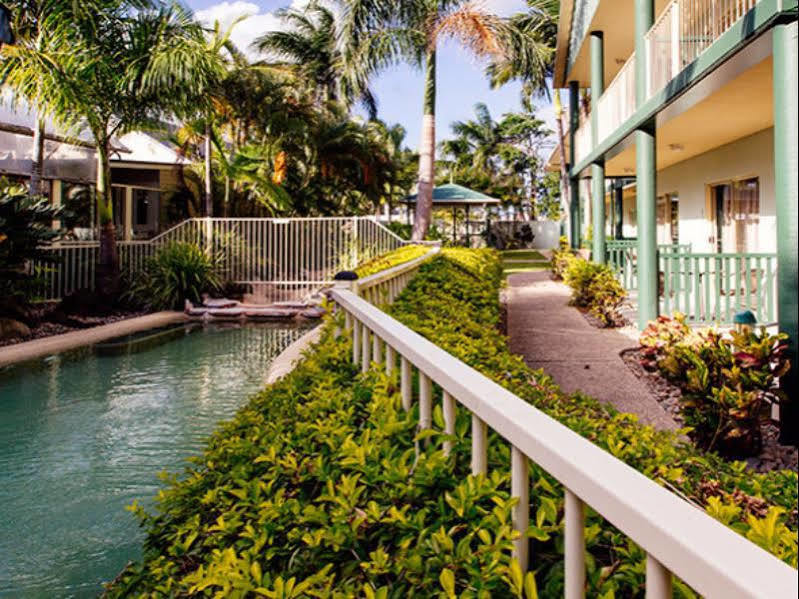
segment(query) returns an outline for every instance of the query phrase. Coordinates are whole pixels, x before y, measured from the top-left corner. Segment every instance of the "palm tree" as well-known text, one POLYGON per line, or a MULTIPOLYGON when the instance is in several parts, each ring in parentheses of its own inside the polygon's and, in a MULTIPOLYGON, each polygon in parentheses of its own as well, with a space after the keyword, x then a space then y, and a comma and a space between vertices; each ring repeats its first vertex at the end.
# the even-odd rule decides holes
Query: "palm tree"
POLYGON ((45 119, 51 99, 46 91, 54 85, 53 81, 47 79, 54 73, 47 67, 48 57, 54 50, 53 43, 58 37, 56 32, 66 27, 73 18, 86 15, 92 8, 93 2, 77 3, 67 0, 9 0, 6 7, 11 11, 11 26, 15 36, 15 44, 2 49, 0 67, 0 86, 7 85, 15 92, 12 102, 17 106, 23 100, 36 111, 34 118, 32 163, 29 193, 32 197, 42 194, 42 181, 44 165, 45 119))
POLYGON ((49 107, 60 121, 80 119, 93 137, 98 157, 95 194, 100 225, 100 250, 96 273, 98 294, 111 298, 118 292, 119 269, 110 188, 110 160, 111 142, 115 135, 135 127, 157 123, 161 117, 171 114, 180 116, 194 113, 203 100, 202 94, 220 75, 217 62, 209 59, 204 32, 187 11, 176 5, 166 6, 139 0, 135 3, 108 0, 88 16, 77 18, 71 23, 67 34, 53 37, 60 50, 51 55, 48 68, 52 70, 51 85, 42 95, 53 99, 49 107))
POLYGON ((372 72, 399 62, 408 62, 425 70, 422 135, 420 150, 416 216, 412 235, 415 240, 422 239, 426 234, 431 218, 435 163, 436 54, 439 41, 447 37, 454 38, 479 57, 498 57, 502 54, 501 47, 505 23, 502 19, 465 0, 405 0, 398 2, 391 0, 352 0, 342 3, 343 21, 342 36, 348 47, 347 60, 351 63, 368 65, 372 72))
POLYGON ((296 72, 296 80, 310 83, 315 100, 320 104, 332 101, 340 102, 349 108, 356 102, 360 102, 372 118, 376 118, 377 108, 376 100, 367 84, 364 69, 356 63, 347 61, 338 40, 339 34, 336 15, 332 9, 315 1, 302 10, 291 8, 279 10, 277 14, 286 26, 285 30, 271 31, 256 39, 253 46, 267 55, 267 60, 277 59, 287 61, 287 65, 296 72))
POLYGON ((496 174, 500 165, 497 159, 500 148, 504 142, 498 124, 493 118, 487 106, 483 103, 477 103, 475 107, 476 120, 456 121, 451 124, 451 129, 461 143, 462 147, 458 149, 462 156, 471 156, 471 166, 485 171, 492 175, 496 174))

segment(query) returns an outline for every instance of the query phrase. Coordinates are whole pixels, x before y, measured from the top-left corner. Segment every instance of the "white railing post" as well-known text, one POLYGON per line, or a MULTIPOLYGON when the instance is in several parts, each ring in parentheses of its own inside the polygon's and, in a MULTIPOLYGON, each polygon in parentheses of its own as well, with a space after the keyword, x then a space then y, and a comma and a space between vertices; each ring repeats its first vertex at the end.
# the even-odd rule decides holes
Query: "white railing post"
POLYGON ((487 474, 487 430, 486 423, 481 420, 476 414, 472 414, 472 443, 471 470, 473 475, 487 474))
POLYGON ((431 428, 432 388, 432 384, 430 378, 420 371, 419 376, 419 426, 420 430, 425 430, 431 428))
POLYGON ((528 555, 529 541, 526 533, 529 525, 529 466, 527 456, 514 446, 511 446, 511 496, 518 499, 518 503, 514 506, 512 516, 513 528, 521 535, 514 542, 513 556, 517 559, 523 573, 528 570, 528 555))
POLYGON ((353 336, 353 344, 352 348, 353 352, 353 364, 358 364, 360 359, 361 329, 362 325, 363 326, 357 318, 355 318, 352 332, 353 336))
POLYGON ((382 363, 382 356, 381 339, 377 334, 373 333, 372 338, 373 336, 372 359, 373 361, 378 364, 382 363))
POLYGON ((386 371, 386 375, 391 376, 396 365, 396 354, 394 349, 387 341, 385 344, 385 355, 386 359, 385 363, 386 371))
POLYGON ((680 28, 680 4, 676 0, 671 7, 671 77, 674 78, 681 70, 681 51, 680 28))
POLYGON ((400 359, 401 365, 401 390, 402 406, 406 411, 410 410, 412 401, 411 376, 411 364, 409 360, 402 355, 400 359))
POLYGON ((672 577, 670 572, 656 559, 651 555, 647 554, 646 567, 646 591, 645 595, 646 599, 672 599, 672 577))
MULTIPOLYGON (((443 390, 442 397, 442 409, 444 421, 444 431, 447 436, 455 436, 456 410, 456 404, 454 398, 447 392, 443 390)), ((450 440, 445 440, 443 443, 443 452, 448 456, 452 449, 454 443, 450 440)))
POLYGON ((585 549, 584 526, 584 504, 574 493, 565 488, 564 524, 565 546, 565 599, 580 599, 584 597, 585 591, 585 549))
POLYGON ((371 349, 370 340, 370 332, 367 326, 362 325, 361 330, 362 334, 361 343, 361 372, 365 373, 369 370, 371 349))

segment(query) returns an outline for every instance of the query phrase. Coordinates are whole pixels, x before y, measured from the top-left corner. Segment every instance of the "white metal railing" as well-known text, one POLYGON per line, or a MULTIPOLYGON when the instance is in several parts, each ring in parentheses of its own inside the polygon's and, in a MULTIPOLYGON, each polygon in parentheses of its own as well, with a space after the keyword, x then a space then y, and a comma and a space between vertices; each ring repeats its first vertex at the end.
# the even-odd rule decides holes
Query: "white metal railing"
POLYGON ((598 141, 604 140, 628 119, 635 112, 636 104, 636 91, 635 58, 633 54, 622 67, 608 86, 597 103, 598 119, 598 141))
MULTIPOLYGON (((407 243, 371 217, 278 218, 204 218, 188 219, 152 239, 144 241, 117 241, 120 269, 123 274, 133 276, 143 268, 148 258, 170 243, 183 242, 196 244, 214 255, 219 261, 219 274, 224 280, 248 286, 256 295, 275 300, 293 299, 329 284, 337 271, 351 269, 363 262, 401 246, 407 243)), ((93 289, 99 249, 98 241, 59 242, 48 247, 55 262, 34 264, 44 279, 43 300, 55 300, 83 288, 93 289)))
POLYGON ((760 0, 673 0, 661 14, 653 26, 645 36, 648 70, 647 97, 653 96, 711 45, 717 39, 750 10, 760 0))
MULTIPOLYGON (((513 528, 521 534, 514 542, 514 556, 525 571, 536 556, 528 556, 529 493, 530 487, 528 460, 532 460, 562 484, 565 496, 565 596, 571 599, 585 596, 585 506, 589 506, 647 552, 646 595, 648 599, 672 598, 672 574, 707 597, 767 597, 775 599, 796 597, 799 587, 797 571, 698 509, 494 382, 391 317, 339 282, 330 294, 344 315, 344 333, 353 339, 353 361, 360 364, 363 373, 370 368, 384 368, 389 374, 399 368, 402 404, 408 411, 417 400, 420 430, 432 428, 433 385, 440 387, 445 434, 454 436, 457 407, 471 413, 471 466, 473 475, 487 474, 488 427, 511 445, 511 495, 519 500, 513 511, 513 528), (413 369, 418 371, 418 392, 412 390, 413 369)), ((442 448, 448 456, 452 443, 444 440, 442 448)), ((395 297, 396 287, 388 296, 395 297)))

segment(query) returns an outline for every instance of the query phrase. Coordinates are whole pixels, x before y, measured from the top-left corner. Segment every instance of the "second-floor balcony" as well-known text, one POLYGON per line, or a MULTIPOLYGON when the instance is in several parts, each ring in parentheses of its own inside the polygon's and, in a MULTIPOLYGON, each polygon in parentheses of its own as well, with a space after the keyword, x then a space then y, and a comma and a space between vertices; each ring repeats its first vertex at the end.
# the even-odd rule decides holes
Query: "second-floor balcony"
MULTIPOLYGON (((761 0, 673 0, 665 8, 645 36, 647 75, 645 100, 649 99, 662 90, 678 75, 688 67, 723 34, 748 13, 761 0)), ((598 102, 598 129, 597 144, 605 139, 633 115, 636 109, 636 56, 634 51, 626 61, 606 88, 598 102)), ((590 118, 586 118, 575 134, 575 155, 577 163, 589 154, 594 144, 591 132, 590 118)))

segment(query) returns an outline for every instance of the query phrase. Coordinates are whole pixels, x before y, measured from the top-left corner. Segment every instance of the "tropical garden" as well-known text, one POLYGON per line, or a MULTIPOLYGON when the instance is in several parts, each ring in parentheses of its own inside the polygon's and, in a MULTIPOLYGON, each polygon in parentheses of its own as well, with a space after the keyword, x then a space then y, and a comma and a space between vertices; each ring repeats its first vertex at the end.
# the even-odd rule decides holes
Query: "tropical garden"
MULTIPOLYGON (((506 211, 526 219, 561 220, 566 179, 544 169, 542 154, 552 133, 536 111, 535 99, 548 94, 559 3, 528 0, 526 10, 509 18, 494 15, 484 5, 460 0, 321 0, 278 12, 284 29, 262 33, 247 50, 232 43, 230 28, 200 23, 183 5, 149 0, 8 0, 14 40, 0 49, 0 81, 18 102, 37 107, 33 166, 29 186, 0 182, 0 312, 25 322, 38 293, 39 275, 29 264, 51 260, 41 247, 59 238, 75 204, 55 209, 42 194, 46 121, 90 136, 97 155, 97 181, 83 201, 93 202, 100 226, 94 305, 145 311, 176 308, 225 289, 212 252, 195 243, 170 244, 157 253, 137 277, 121 272, 110 184, 113 141, 123 132, 146 129, 170 140, 189 161, 179 203, 186 216, 332 216, 392 212, 409 192, 417 191, 414 225, 395 225, 413 244, 354 267, 347 277, 367 276, 428 257, 393 302, 378 305, 386 314, 660 485, 795 568, 797 564, 797 473, 779 469, 758 473, 733 460, 758 444, 756 423, 776 379, 786 370, 783 337, 748 331, 724 340, 714 333, 698 335, 678 318, 655 321, 640 340, 649 370, 658 370, 685 389, 686 430, 661 432, 581 392, 566 393, 543 370, 534 370, 510 350, 499 297, 507 278, 498 251, 444 248, 433 257, 424 241, 439 235, 432 201, 434 185, 454 181, 500 199, 506 211), (476 104, 473 118, 448 124, 451 135, 436 145, 437 53, 444 41, 455 42, 480 60, 492 85, 522 82, 521 110, 494 116, 486 104, 476 104), (382 122, 374 77, 395 64, 414 65, 424 81, 422 136, 417 152, 409 149, 402 125, 382 122)), ((444 414, 442 389, 431 384, 432 424, 420 433, 421 392, 404 406, 407 372, 352 364, 357 336, 343 334, 353 323, 329 304, 317 341, 294 370, 249 399, 230 421, 224 422, 183 472, 165 474, 155 503, 130 506, 145 535, 142 554, 105 587, 105 596, 324 597, 552 597, 564 595, 565 504, 563 487, 552 474, 530 463, 531 524, 523 534, 535 560, 527 573, 513 557, 520 533, 514 530, 510 447, 494 432, 488 432, 487 475, 471 473, 471 414, 444 414)), ((648 554, 592 509, 585 510, 585 593, 602 598, 644 596, 648 554)), ((572 302, 606 326, 618 325, 624 292, 610 268, 585 261, 564 243, 552 253, 552 273, 573 288, 572 302)), ((697 597, 695 590, 675 578, 675 597, 697 597)))

